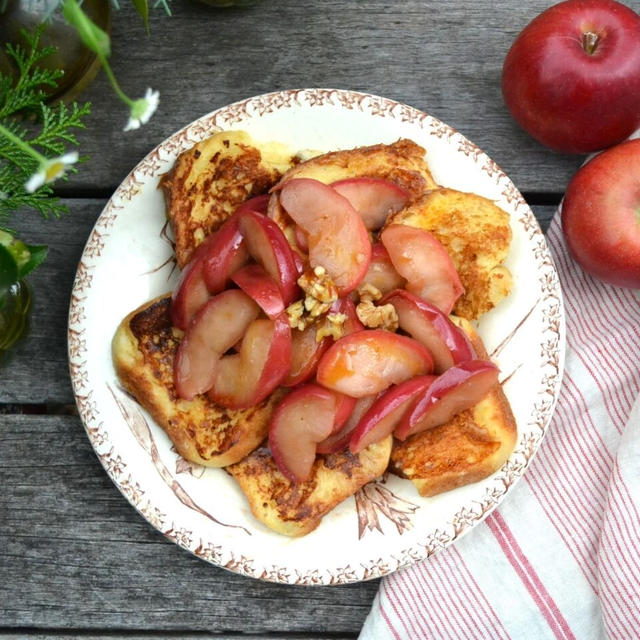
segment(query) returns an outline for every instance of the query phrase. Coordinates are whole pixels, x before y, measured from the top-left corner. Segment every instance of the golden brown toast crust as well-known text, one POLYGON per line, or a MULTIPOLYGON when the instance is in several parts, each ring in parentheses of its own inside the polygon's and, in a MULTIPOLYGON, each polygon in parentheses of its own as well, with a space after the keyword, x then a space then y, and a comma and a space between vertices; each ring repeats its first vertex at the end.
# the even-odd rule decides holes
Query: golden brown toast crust
POLYGON ((509 294, 511 287, 511 274, 502 264, 507 256, 512 235, 509 223, 509 214, 489 200, 478 195, 445 188, 439 188, 424 194, 390 219, 388 223, 399 222, 424 229, 433 233, 445 247, 452 259, 465 290, 464 294, 457 302, 454 308, 454 314, 470 319, 474 319, 487 312, 509 294))
POLYGON ((186 459, 206 466, 219 467, 237 462, 260 444, 266 436, 272 411, 285 392, 277 391, 256 407, 244 410, 230 410, 217 405, 204 396, 198 396, 191 401, 181 400, 176 394, 173 381, 173 360, 182 335, 181 331, 172 327, 170 317, 170 295, 165 295, 150 301, 127 316, 118 328, 112 343, 113 362, 121 383, 152 416, 157 423, 165 430, 180 454, 186 459))
POLYGON ((368 482, 380 476, 387 468, 391 447, 392 437, 388 437, 355 455, 346 450, 335 454, 317 457, 309 480, 302 483, 292 483, 279 471, 269 449, 261 447, 240 462, 225 468, 239 484, 246 496, 255 517, 276 532, 290 536, 302 536, 314 530, 326 514, 368 482))
MULTIPOLYGON (((506 460, 515 446, 517 426, 508 401, 499 383, 483 400, 472 408, 461 413, 445 424, 415 435, 403 442, 395 441, 391 457, 391 470, 412 481, 422 496, 432 496, 483 479, 498 470, 506 460)), ((463 328, 469 337, 479 358, 486 359, 487 355, 482 341, 469 322, 456 317, 456 322, 463 328)))
POLYGON ((314 157, 291 168, 282 177, 281 184, 293 178, 314 178, 326 184, 339 180, 356 177, 373 177, 387 179, 394 182, 406 190, 412 199, 428 190, 437 187, 425 160, 426 150, 411 140, 401 139, 391 144, 379 144, 352 149, 330 152, 314 157))
POLYGON ((246 133, 239 131, 219 133, 195 145, 178 156, 172 169, 162 177, 160 184, 165 196, 167 215, 174 235, 176 259, 180 269, 187 264, 193 251, 208 234, 216 230, 233 212, 241 203, 254 196, 264 193, 279 180, 282 174, 291 164, 291 158, 272 159, 257 147, 246 133))

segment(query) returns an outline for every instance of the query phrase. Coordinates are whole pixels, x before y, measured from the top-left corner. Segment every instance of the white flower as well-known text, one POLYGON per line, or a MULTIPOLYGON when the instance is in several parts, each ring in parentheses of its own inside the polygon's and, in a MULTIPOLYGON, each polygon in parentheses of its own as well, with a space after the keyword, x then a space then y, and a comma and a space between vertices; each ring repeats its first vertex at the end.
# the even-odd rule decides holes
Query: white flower
POLYGON ((150 88, 147 88, 145 96, 133 102, 131 109, 129 119, 123 131, 138 129, 142 124, 146 124, 157 108, 159 101, 159 91, 154 91, 150 88))
POLYGON ((52 159, 46 159, 40 163, 38 170, 29 179, 24 186, 25 189, 29 194, 34 192, 46 183, 50 183, 63 176, 67 169, 69 167, 77 162, 79 157, 78 152, 74 151, 52 159))

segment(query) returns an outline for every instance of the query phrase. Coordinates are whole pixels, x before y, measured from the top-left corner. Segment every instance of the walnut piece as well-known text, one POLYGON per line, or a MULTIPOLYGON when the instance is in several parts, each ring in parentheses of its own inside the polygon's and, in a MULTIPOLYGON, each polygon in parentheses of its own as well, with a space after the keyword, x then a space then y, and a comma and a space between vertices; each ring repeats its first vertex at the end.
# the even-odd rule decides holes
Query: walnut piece
POLYGON ((359 319, 367 328, 380 328, 392 331, 396 331, 398 327, 398 317, 395 308, 392 304, 388 304, 376 306, 372 300, 365 297, 357 304, 356 311, 359 319))

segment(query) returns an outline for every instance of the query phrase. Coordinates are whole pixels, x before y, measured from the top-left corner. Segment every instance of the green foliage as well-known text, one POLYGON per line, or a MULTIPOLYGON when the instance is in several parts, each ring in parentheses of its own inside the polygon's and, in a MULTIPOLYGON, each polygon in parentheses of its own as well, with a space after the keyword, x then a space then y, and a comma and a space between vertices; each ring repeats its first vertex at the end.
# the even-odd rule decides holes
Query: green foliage
MULTIPOLYGON (((84 128, 82 118, 89 113, 90 103, 50 106, 46 104, 45 88, 54 87, 63 73, 59 70, 50 71, 37 67, 39 61, 53 53, 55 49, 47 47, 39 48, 39 42, 44 25, 33 34, 22 32, 27 47, 7 45, 6 52, 15 63, 18 72, 13 76, 0 74, 0 123, 30 146, 46 156, 57 156, 62 154, 67 146, 78 144, 73 129, 84 128)), ((9 220, 11 214, 21 208, 35 209, 45 217, 52 215, 56 217, 68 211, 54 194, 52 189, 47 183, 30 195, 24 189, 24 184, 38 168, 37 160, 6 138, 0 135, 0 230, 10 231, 9 220)))

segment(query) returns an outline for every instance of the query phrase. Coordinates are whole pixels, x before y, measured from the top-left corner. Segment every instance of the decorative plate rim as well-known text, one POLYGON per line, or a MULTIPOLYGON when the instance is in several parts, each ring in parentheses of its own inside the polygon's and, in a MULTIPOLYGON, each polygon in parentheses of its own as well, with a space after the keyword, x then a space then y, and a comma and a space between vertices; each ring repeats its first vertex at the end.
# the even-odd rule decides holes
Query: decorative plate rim
POLYGON ((174 543, 212 564, 246 576, 277 583, 308 585, 335 585, 364 581, 384 576, 412 563, 426 559, 451 544, 478 524, 497 506, 522 476, 536 453, 549 425, 557 399, 564 367, 565 322, 561 290, 553 259, 538 223, 523 197, 503 171, 484 152, 449 125, 417 109, 393 100, 368 93, 340 89, 313 88, 276 91, 241 100, 212 111, 180 129, 159 144, 136 165, 115 191, 98 218, 83 250, 72 288, 68 326, 68 353, 71 381, 81 421, 94 450, 107 474, 130 503, 148 522, 174 543), (386 116, 419 126, 438 138, 444 138, 477 163, 483 172, 493 179, 517 214, 517 221, 533 244, 541 295, 534 306, 540 305, 545 322, 541 338, 541 361, 545 371, 546 387, 538 389, 528 423, 531 433, 520 434, 514 450, 504 465, 488 480, 483 499, 460 508, 445 528, 425 532, 418 541, 384 561, 380 558, 335 570, 319 569, 302 572, 288 566, 257 567, 254 559, 230 554, 210 540, 194 541, 194 533, 164 526, 158 521, 156 505, 143 501, 141 488, 122 464, 110 443, 108 431, 100 420, 100 412, 89 384, 83 326, 85 293, 91 287, 92 273, 109 230, 126 202, 135 196, 145 176, 153 176, 161 164, 161 154, 178 154, 212 131, 229 129, 246 118, 298 106, 314 107, 328 104, 362 111, 371 116, 386 116))

